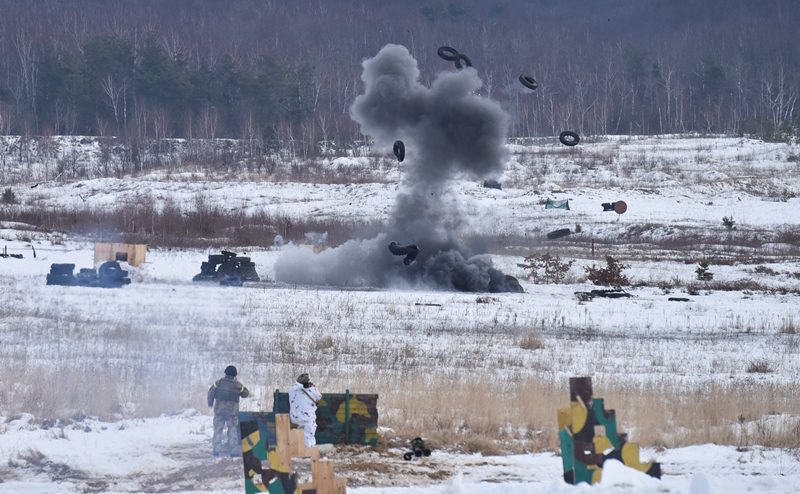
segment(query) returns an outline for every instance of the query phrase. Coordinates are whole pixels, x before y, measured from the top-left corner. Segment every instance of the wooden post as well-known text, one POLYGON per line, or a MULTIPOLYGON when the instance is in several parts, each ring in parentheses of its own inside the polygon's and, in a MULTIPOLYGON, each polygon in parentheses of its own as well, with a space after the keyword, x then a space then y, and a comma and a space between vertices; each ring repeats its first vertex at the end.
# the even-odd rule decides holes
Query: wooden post
POLYGON ((278 443, 277 446, 278 458, 282 466, 290 467, 290 457, 289 432, 290 432, 289 417, 287 414, 276 414, 275 419, 276 434, 278 443))
POLYGON ((350 396, 349 389, 346 389, 345 394, 345 418, 344 422, 345 432, 345 443, 350 445, 350 396))

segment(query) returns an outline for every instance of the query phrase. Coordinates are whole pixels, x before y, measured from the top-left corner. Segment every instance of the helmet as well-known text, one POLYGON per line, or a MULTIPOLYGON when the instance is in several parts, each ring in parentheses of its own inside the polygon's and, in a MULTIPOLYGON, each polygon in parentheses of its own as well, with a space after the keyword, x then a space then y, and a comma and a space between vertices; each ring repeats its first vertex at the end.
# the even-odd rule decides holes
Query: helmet
POLYGON ((297 378, 297 382, 304 385, 308 384, 310 382, 310 378, 308 374, 307 373, 303 373, 297 378))
POLYGON ((236 377, 238 373, 236 367, 232 365, 230 365, 225 368, 224 372, 226 376, 232 377, 236 377))

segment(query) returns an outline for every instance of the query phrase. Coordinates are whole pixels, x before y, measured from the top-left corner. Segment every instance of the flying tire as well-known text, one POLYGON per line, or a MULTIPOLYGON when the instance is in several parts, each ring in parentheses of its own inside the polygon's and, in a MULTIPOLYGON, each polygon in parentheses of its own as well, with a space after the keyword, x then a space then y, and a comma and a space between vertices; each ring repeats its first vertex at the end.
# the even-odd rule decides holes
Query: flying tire
POLYGON ((519 80, 522 85, 532 90, 536 90, 538 87, 538 82, 533 78, 527 75, 523 74, 519 76, 519 80))
POLYGON ((438 56, 443 59, 447 61, 454 62, 458 58, 459 52, 455 49, 451 47, 447 46, 441 46, 437 51, 438 56))
POLYGON ((405 155, 405 147, 403 141, 399 140, 394 142, 393 148, 393 152, 399 162, 403 162, 405 155))
POLYGON ((574 146, 578 144, 580 140, 580 138, 578 134, 572 131, 562 131, 559 136, 559 140, 563 145, 570 146, 574 146))
POLYGON ((472 67, 472 63, 468 56, 461 53, 459 53, 454 61, 455 67, 460 70, 466 67, 472 67))

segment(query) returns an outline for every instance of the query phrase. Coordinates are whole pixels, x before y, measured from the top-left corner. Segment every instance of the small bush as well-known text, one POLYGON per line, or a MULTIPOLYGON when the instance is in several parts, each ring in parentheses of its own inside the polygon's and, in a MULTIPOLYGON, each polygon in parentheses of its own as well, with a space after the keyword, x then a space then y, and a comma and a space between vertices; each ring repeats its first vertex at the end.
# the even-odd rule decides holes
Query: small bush
POLYGON ((475 436, 470 436, 463 442, 463 450, 468 453, 478 453, 484 456, 492 456, 500 454, 502 451, 492 439, 481 435, 473 435, 475 436))
POLYGON ((605 268, 600 268, 593 266, 584 268, 588 278, 594 285, 623 286, 630 285, 630 279, 622 272, 630 266, 620 263, 611 256, 606 256, 606 262, 607 264, 605 268))
POLYGON ((766 266, 763 265, 759 265, 754 268, 753 272, 757 274, 760 274, 769 275, 773 276, 778 274, 778 272, 766 266))
POLYGON ((790 317, 785 317, 782 322, 779 328, 779 333, 784 334, 788 334, 792 335, 797 334, 798 328, 794 321, 794 319, 790 317))
POLYGON ((749 373, 770 373, 774 371, 771 367, 768 361, 763 359, 761 360, 751 361, 748 365, 746 371, 749 373))
POLYGON ((316 350, 322 350, 332 348, 334 344, 332 337, 327 335, 321 338, 316 340, 314 346, 316 350))
POLYGON ((537 257, 532 255, 525 258, 523 263, 517 265, 528 271, 527 278, 531 280, 535 283, 561 283, 569 272, 572 265, 575 261, 573 260, 566 262, 562 261, 559 256, 550 256, 548 253, 537 257))
POLYGON ((535 332, 531 331, 522 337, 519 343, 520 348, 527 350, 536 350, 545 348, 544 342, 540 338, 535 332))
POLYGON ((725 216, 721 219, 723 224, 728 230, 732 230, 735 229, 735 222, 733 218, 732 217, 725 216))
POLYGON ((18 463, 12 459, 9 459, 9 466, 24 467, 28 467, 32 466, 37 467, 43 467, 46 457, 46 456, 37 449, 30 448, 29 449, 18 452, 16 456, 21 463, 18 463))
POLYGON ((2 196, 2 202, 5 204, 17 204, 18 201, 14 192, 11 188, 6 188, 3 193, 2 196))
POLYGON ((698 267, 695 271, 698 280, 705 281, 711 281, 713 278, 713 273, 709 271, 708 265, 708 261, 701 261, 698 263, 698 267))

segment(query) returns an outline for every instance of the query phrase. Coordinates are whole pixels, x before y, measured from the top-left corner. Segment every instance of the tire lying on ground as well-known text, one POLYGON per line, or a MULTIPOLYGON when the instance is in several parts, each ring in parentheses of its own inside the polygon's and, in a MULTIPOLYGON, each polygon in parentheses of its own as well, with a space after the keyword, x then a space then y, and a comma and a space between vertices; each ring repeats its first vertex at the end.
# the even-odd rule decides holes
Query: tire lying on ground
POLYGON ((536 90, 538 87, 538 82, 533 78, 527 75, 523 74, 519 76, 519 81, 526 87, 532 90, 536 90))
POLYGON ((568 228, 564 228, 549 232, 547 235, 547 240, 552 240, 564 237, 571 234, 571 232, 568 228))
POLYGON ((393 148, 393 152, 399 162, 403 162, 405 155, 405 147, 403 141, 399 140, 394 142, 393 148))
POLYGON ((126 284, 130 284, 131 280, 127 276, 129 271, 122 270, 121 266, 115 261, 109 261, 102 264, 98 269, 98 282, 100 287, 107 288, 117 288, 126 284))
POLYGON ((580 140, 580 138, 578 134, 572 131, 562 131, 559 136, 559 140, 563 145, 570 146, 574 146, 578 144, 580 140))
POLYGON ((69 263, 52 263, 50 269, 50 273, 54 275, 67 275, 72 276, 74 268, 75 268, 75 264, 69 263))
POLYGON ((219 282, 221 286, 230 286, 239 287, 243 286, 243 281, 241 277, 237 275, 228 275, 221 278, 219 282))
POLYGON ((77 278, 71 273, 63 273, 55 274, 51 272, 47 274, 46 279, 46 284, 51 285, 74 286, 77 282, 77 278))
POLYGON ((465 54, 459 53, 454 61, 456 68, 460 70, 466 67, 472 67, 472 63, 470 59, 465 54))
POLYGON ((81 268, 79 272, 76 277, 76 284, 83 286, 95 287, 99 285, 99 278, 95 269, 87 268, 81 268))
POLYGON ((437 51, 438 56, 443 59, 447 61, 454 62, 458 58, 459 52, 455 49, 451 47, 447 46, 441 46, 437 51))
POLYGON ((211 263, 207 262, 202 262, 201 265, 201 274, 204 275, 208 276, 209 275, 213 276, 214 272, 214 267, 211 263))
POLYGON ((98 275, 103 278, 119 278, 123 277, 121 266, 114 261, 103 263, 98 270, 98 275))

